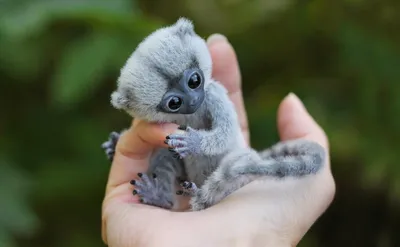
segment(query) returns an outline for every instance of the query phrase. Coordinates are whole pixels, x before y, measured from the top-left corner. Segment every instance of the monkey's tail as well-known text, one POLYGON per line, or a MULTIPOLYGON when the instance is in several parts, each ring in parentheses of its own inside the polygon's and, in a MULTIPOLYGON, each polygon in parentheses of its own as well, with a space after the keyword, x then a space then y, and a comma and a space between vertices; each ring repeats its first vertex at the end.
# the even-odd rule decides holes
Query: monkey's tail
POLYGON ((303 140, 297 140, 278 143, 265 151, 258 153, 252 149, 245 149, 233 151, 225 157, 217 171, 212 174, 202 187, 201 193, 192 199, 192 207, 196 210, 208 207, 217 203, 233 192, 255 180, 266 177, 279 178, 291 177, 298 178, 317 173, 322 168, 325 163, 326 156, 324 148, 318 144, 314 142, 303 140))

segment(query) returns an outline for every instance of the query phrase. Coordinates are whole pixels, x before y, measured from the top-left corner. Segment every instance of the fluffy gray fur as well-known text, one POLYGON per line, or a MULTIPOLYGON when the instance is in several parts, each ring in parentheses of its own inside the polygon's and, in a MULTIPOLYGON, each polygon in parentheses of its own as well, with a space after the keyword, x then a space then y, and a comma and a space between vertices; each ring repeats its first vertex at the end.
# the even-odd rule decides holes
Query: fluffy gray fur
MULTIPOLYGON (((174 134, 167 137, 166 142, 182 159, 178 158, 171 152, 163 148, 159 149, 153 154, 148 172, 140 175, 140 179, 131 182, 135 185, 134 194, 138 194, 144 203, 169 209, 173 207, 176 200, 175 184, 180 178, 181 194, 191 196, 191 209, 195 211, 204 209, 217 203, 236 190, 256 179, 266 177, 282 178, 287 177, 300 177, 317 173, 325 163, 325 153, 323 148, 316 143, 303 140, 282 142, 260 153, 250 148, 246 148, 233 103, 229 99, 226 89, 211 77, 212 61, 206 42, 195 33, 192 22, 182 17, 174 24, 155 31, 140 43, 121 70, 117 89, 112 93, 111 102, 114 107, 125 111, 132 116, 152 122, 171 122, 185 127, 185 134, 174 134), (204 73, 205 85, 205 99, 200 108, 193 114, 169 114, 158 111, 156 106, 168 88, 170 78, 180 77, 183 71, 194 66, 201 69, 204 73)), ((108 156, 112 159, 116 142, 115 132, 103 146, 108 156)))

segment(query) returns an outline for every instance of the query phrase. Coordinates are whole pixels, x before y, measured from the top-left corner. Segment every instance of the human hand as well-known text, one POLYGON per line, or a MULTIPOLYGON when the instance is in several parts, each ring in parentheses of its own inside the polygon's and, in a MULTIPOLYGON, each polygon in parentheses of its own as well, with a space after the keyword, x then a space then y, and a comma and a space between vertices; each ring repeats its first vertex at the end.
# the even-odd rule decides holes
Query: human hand
MULTIPOLYGON (((232 194, 215 206, 199 212, 173 212, 137 203, 139 198, 132 196, 132 186, 129 181, 136 178, 138 172, 146 172, 151 152, 155 147, 164 146, 164 138, 178 127, 174 125, 157 125, 135 120, 131 128, 119 138, 107 185, 102 214, 102 239, 111 247, 181 246, 295 246, 315 221, 326 209, 332 201, 335 191, 335 186, 330 169, 329 158, 323 170, 316 175, 297 180, 290 179, 253 182, 232 194)), ((230 44, 216 35, 208 44, 213 60, 213 76, 227 88, 231 99, 235 104, 244 137, 249 143, 249 135, 241 90, 241 78, 235 54, 230 44)), ((278 111, 278 129, 282 140, 303 138, 315 141, 325 147, 328 153, 328 141, 323 131, 307 112, 298 98, 292 94, 282 101, 278 111)))

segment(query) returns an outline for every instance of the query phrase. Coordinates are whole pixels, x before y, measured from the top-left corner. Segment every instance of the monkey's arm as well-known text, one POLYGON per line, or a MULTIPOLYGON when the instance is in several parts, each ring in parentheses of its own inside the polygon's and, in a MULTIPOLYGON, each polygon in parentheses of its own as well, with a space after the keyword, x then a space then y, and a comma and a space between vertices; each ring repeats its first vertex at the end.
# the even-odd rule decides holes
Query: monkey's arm
POLYGON ((194 129, 189 126, 185 127, 186 133, 182 134, 174 134, 167 136, 167 144, 172 147, 171 151, 178 153, 182 157, 189 155, 201 155, 210 156, 222 154, 238 144, 236 143, 239 139, 240 128, 234 106, 228 97, 227 90, 221 85, 213 81, 207 88, 205 94, 205 108, 204 117, 210 120, 210 128, 205 130, 198 130, 194 129))
POLYGON ((206 95, 207 118, 211 119, 211 128, 208 130, 202 130, 198 131, 202 137, 201 144, 201 149, 204 154, 209 155, 215 155, 222 154, 230 148, 237 145, 236 141, 237 141, 240 131, 240 127, 235 108, 228 96, 227 91, 224 87, 216 82, 213 82, 208 88, 206 95))

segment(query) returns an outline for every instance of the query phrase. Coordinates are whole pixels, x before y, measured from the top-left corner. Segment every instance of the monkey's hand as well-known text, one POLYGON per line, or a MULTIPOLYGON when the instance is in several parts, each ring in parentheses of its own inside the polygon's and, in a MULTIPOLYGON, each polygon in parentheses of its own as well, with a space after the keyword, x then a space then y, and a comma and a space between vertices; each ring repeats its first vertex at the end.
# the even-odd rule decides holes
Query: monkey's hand
POLYGON ((133 191, 133 195, 139 195, 140 199, 140 202, 145 203, 143 204, 151 205, 167 209, 172 209, 173 203, 170 198, 167 190, 157 178, 157 177, 154 173, 151 178, 146 174, 142 173, 138 173, 138 176, 142 179, 138 180, 131 180, 130 183, 136 187, 133 191))
POLYGON ((190 155, 194 155, 201 154, 201 147, 202 137, 198 131, 190 127, 180 126, 179 129, 185 131, 181 134, 172 134, 167 136, 165 142, 170 147, 169 150, 177 155, 174 157, 184 158, 190 155))

